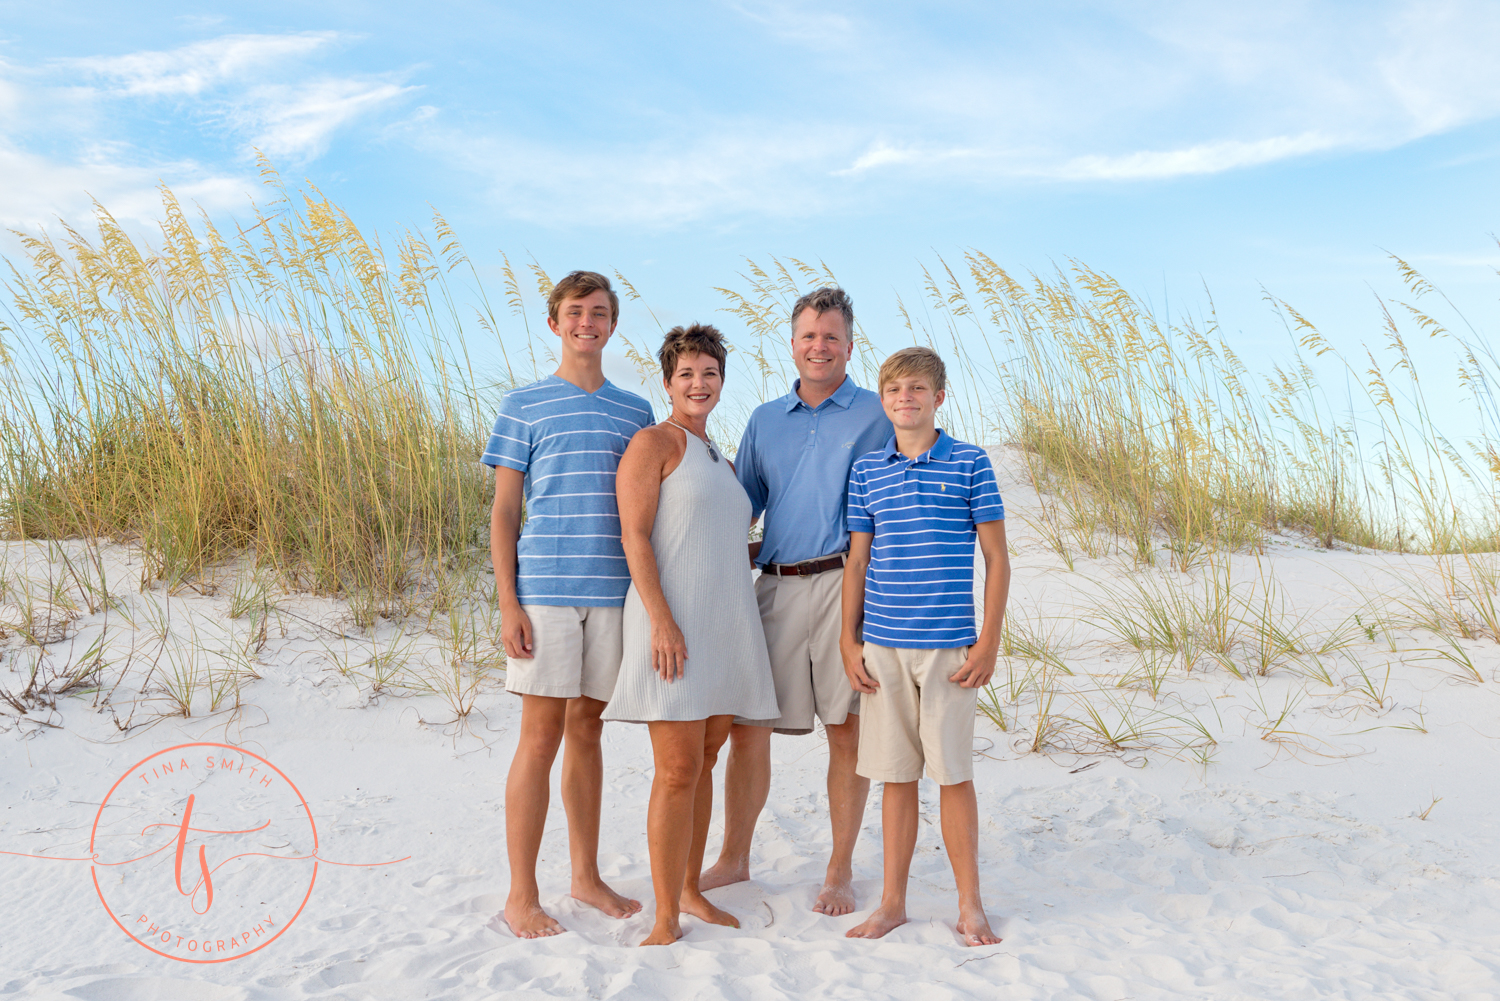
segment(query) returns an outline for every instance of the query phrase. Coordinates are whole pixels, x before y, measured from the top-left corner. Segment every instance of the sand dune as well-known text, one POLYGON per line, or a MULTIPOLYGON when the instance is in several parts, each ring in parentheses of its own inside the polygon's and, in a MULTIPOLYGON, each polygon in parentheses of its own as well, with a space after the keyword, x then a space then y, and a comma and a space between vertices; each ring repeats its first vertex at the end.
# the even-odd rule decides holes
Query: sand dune
MULTIPOLYGON (((1492 640, 1441 637, 1395 614, 1436 589, 1437 560, 1324 549, 1290 536, 1223 562, 1240 610, 1225 662, 1172 663, 1155 693, 1139 673, 1149 665, 1099 610, 1127 608, 1145 593, 1189 595, 1201 608, 1211 570, 1138 569, 1123 556, 1076 554, 1072 571, 1026 520, 1044 500, 1020 480, 1013 457, 999 451, 1015 556, 1014 615, 1073 675, 1018 653, 1002 665, 995 689, 1007 732, 981 719, 976 742, 984 894, 1004 944, 966 950, 953 931, 955 893, 937 829, 936 788, 925 783, 909 923, 878 943, 843 938, 879 894, 878 792, 873 798, 855 863, 861 913, 834 920, 810 912, 829 845, 822 738, 775 738, 775 785, 758 830, 752 881, 710 892, 743 922, 737 931, 685 919, 686 939, 671 948, 637 949, 650 915, 614 922, 567 899, 567 840, 555 797, 540 864, 545 903, 570 931, 549 940, 520 942, 495 918, 508 884, 503 842, 503 782, 519 719, 517 701, 483 679, 465 720, 440 690, 443 670, 485 677, 453 636, 388 622, 363 631, 334 600, 276 594, 263 639, 255 615, 230 618, 231 585, 213 594, 136 592, 139 569, 127 547, 105 547, 102 565, 119 603, 90 613, 80 599, 23 602, 20 580, 56 583, 83 543, 5 545, 0 686, 16 692, 35 665, 44 680, 102 649, 104 691, 73 694, 0 717, 0 851, 82 858, 104 795, 131 764, 172 744, 209 741, 241 746, 272 761, 295 782, 316 822, 320 858, 345 863, 405 860, 372 868, 322 865, 301 916, 266 949, 226 963, 195 966, 150 954, 111 923, 86 863, 0 855, 0 996, 43 999, 768 998, 1487 998, 1500 996, 1499 778, 1491 764, 1500 727, 1500 650, 1492 640), (1312 637, 1344 636, 1341 648, 1319 654, 1279 651, 1264 623, 1312 637), (187 719, 172 712, 174 677, 198 677, 187 719), (16 632, 26 616, 52 640, 41 660, 16 632), (1052 702, 1026 686, 1005 681, 1046 668, 1052 702), (1043 708, 1047 748, 1031 752, 1043 708)), ((650 901, 643 821, 651 766, 645 729, 619 724, 607 728, 603 871, 621 890, 650 901)), ((230 907, 236 886, 227 869, 222 891, 230 907)))

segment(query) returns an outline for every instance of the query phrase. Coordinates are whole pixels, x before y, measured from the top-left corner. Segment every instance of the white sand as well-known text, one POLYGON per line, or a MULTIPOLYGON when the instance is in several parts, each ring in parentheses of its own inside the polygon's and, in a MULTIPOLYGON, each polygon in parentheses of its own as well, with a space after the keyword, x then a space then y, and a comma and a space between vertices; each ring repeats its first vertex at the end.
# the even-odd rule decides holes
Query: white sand
MULTIPOLYGON (((43 671, 80 656, 107 625, 111 685, 134 648, 110 712, 91 695, 62 699, 55 710, 0 716, 0 851, 82 857, 103 794, 130 764, 160 749, 191 740, 242 745, 276 763, 305 794, 330 861, 408 860, 379 868, 323 867, 303 913, 281 938, 251 956, 213 966, 158 958, 111 924, 84 863, 0 856, 0 996, 32 999, 591 998, 1490 998, 1500 996, 1500 883, 1491 875, 1499 839, 1500 648, 1485 640, 1459 641, 1484 681, 1434 651, 1449 649, 1433 633, 1404 628, 1325 657, 1333 688, 1279 663, 1267 676, 1241 679, 1206 663, 1189 676, 1175 667, 1156 702, 1114 684, 1139 657, 1089 621, 1100 587, 1128 588, 1131 578, 1196 587, 1202 573, 1136 572, 1120 557, 1078 560, 1069 572, 1019 516, 1036 514, 1038 499, 1001 452, 1016 567, 1011 609, 1035 629, 1052 630, 1074 672, 1062 678, 1053 712, 1083 718, 1079 698, 1090 698, 1108 724, 1123 701, 1155 735, 1107 754, 1079 724, 1062 722, 1053 742, 1078 752, 1027 753, 1037 706, 1023 699, 1010 734, 981 719, 976 744, 985 902, 1004 944, 965 949, 953 931, 955 892, 937 831, 936 788, 923 783, 923 817, 910 897, 911 922, 877 943, 842 936, 876 902, 880 885, 879 793, 873 794, 856 860, 860 914, 824 919, 810 911, 829 848, 822 738, 777 738, 771 801, 758 827, 752 881, 710 892, 743 921, 740 931, 685 920, 686 939, 666 949, 635 946, 650 924, 644 816, 651 756, 643 727, 608 728, 602 866, 616 887, 647 902, 647 912, 621 923, 567 899, 567 850, 561 803, 553 802, 540 871, 545 903, 570 931, 547 941, 517 941, 496 918, 509 880, 503 847, 503 781, 519 721, 518 701, 489 684, 464 725, 441 696, 372 693, 373 666, 344 674, 382 649, 435 670, 441 648, 432 635, 406 641, 384 623, 371 636, 349 624, 343 606, 303 596, 281 596, 238 711, 210 714, 202 691, 193 718, 165 717, 122 733, 114 717, 126 718, 153 657, 228 669, 223 656, 200 650, 244 648, 252 619, 228 620, 228 587, 211 596, 136 592, 139 566, 125 548, 106 549, 112 588, 137 622, 131 629, 118 610, 58 622, 43 671), (1190 741, 1196 719, 1218 740, 1202 754, 1167 749, 1190 741), (1362 664, 1384 702, 1353 690, 1362 664), (164 644, 146 608, 170 609, 164 644)), ((1264 572, 1280 586, 1288 616, 1325 633, 1370 600, 1429 587, 1434 560, 1321 549, 1279 537, 1261 558, 1232 558, 1233 579, 1246 588, 1264 572)), ((4 547, 5 572, 40 584, 60 572, 44 543, 4 547)), ((32 652, 0 640, 0 686, 14 690, 32 652)), ((161 699, 133 704, 137 725, 168 709, 161 699)), ((220 880, 224 907, 234 902, 232 879, 220 880)), ((0 622, 21 614, 9 597, 0 622)))

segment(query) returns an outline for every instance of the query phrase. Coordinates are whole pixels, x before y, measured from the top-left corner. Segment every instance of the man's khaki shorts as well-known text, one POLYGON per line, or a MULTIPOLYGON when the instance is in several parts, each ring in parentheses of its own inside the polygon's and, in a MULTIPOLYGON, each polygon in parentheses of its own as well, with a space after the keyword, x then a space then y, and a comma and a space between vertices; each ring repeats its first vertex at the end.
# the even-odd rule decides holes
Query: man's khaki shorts
POLYGON ((586 696, 607 703, 612 696, 623 655, 622 631, 623 609, 619 607, 585 607, 522 605, 532 625, 532 658, 507 658, 506 689, 512 693, 564 698, 586 696))
POLYGON ((952 785, 973 780, 973 737, 978 691, 947 680, 963 666, 969 647, 949 649, 895 649, 866 642, 863 649, 866 671, 879 686, 875 694, 864 694, 856 773, 875 781, 903 783, 919 780, 924 772, 940 785, 952 785))
POLYGON ((844 672, 840 651, 842 571, 832 570, 806 577, 760 574, 754 586, 771 665, 777 701, 782 714, 777 720, 735 720, 742 724, 773 727, 776 733, 799 735, 812 733, 814 714, 826 725, 838 725, 860 712, 859 694, 852 689, 844 672))

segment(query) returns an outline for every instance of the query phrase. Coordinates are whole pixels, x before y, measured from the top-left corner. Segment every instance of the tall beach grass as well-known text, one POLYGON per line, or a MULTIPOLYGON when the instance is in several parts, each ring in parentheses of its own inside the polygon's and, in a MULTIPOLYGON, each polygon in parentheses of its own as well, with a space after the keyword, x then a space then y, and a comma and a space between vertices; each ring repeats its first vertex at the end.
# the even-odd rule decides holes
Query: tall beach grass
MULTIPOLYGON (((498 310, 450 226, 434 215, 431 238, 410 230, 385 247, 315 189, 292 191, 264 164, 272 200, 241 227, 191 217, 165 188, 159 239, 137 240, 100 206, 96 233, 21 234, 25 259, 8 262, 8 319, 0 329, 0 532, 20 538, 110 537, 138 542, 151 580, 177 586, 211 577, 215 566, 242 552, 292 587, 386 601, 432 576, 485 558, 489 476, 477 460, 501 388, 551 369, 550 339, 539 319, 552 278, 534 261, 519 272, 502 256, 498 310), (490 363, 475 366, 468 339, 483 338, 490 363)), ((1358 413, 1333 409, 1319 388, 1312 361, 1332 348, 1289 304, 1273 303, 1299 341, 1299 353, 1264 377, 1250 373, 1221 335, 1216 318, 1161 317, 1109 277, 1076 262, 1051 275, 1012 275, 981 251, 968 252, 959 268, 941 259, 920 273, 921 301, 896 301, 897 336, 870 333, 870 296, 863 295, 855 376, 868 385, 884 352, 907 340, 933 344, 949 359, 952 382, 944 422, 972 440, 1019 445, 1051 508, 1034 513, 1060 553, 1116 546, 1139 560, 1188 568, 1216 550, 1255 547, 1267 531, 1294 527, 1322 543, 1467 554, 1500 548, 1500 453, 1493 390, 1500 367, 1479 336, 1455 336, 1418 305, 1437 294, 1413 268, 1397 262, 1415 301, 1387 306, 1384 358, 1342 362, 1364 389, 1358 413), (1462 382, 1481 409, 1481 433, 1461 442, 1444 437, 1433 419, 1397 319, 1455 342, 1462 382)), ((828 267, 787 258, 753 262, 721 289, 736 365, 748 374, 717 420, 720 438, 735 439, 752 404, 783 394, 793 374, 784 348, 791 305, 803 290, 838 279, 828 267)), ((624 331, 621 347, 645 375, 655 334, 624 331)), ((617 272, 626 300, 645 301, 617 272)))
POLYGON ((194 223, 166 188, 159 242, 138 241, 100 206, 95 237, 68 226, 58 235, 21 234, 27 260, 9 263, 10 322, 0 329, 0 525, 8 536, 34 538, 104 537, 137 541, 147 563, 143 580, 177 585, 204 579, 218 563, 245 550, 291 586, 323 592, 394 594, 409 588, 421 574, 474 555, 482 546, 486 481, 475 461, 489 407, 468 364, 461 329, 492 322, 484 312, 462 317, 443 277, 467 261, 440 218, 436 220, 444 261, 418 233, 401 236, 390 255, 362 234, 343 211, 315 192, 292 195, 267 173, 278 200, 242 228, 222 229, 205 216, 194 223))
MULTIPOLYGON (((985 254, 971 250, 960 273, 942 262, 936 277, 926 273, 924 313, 901 306, 912 334, 956 359, 967 382, 959 387, 968 424, 983 414, 995 436, 1021 446, 1036 482, 1056 498, 1057 508, 1043 513, 1060 548, 1087 549, 1103 530, 1141 561, 1153 562, 1164 548, 1175 566, 1188 567, 1216 550, 1255 546, 1266 532, 1287 528, 1304 531, 1327 547, 1337 542, 1398 551, 1458 553, 1500 549, 1500 426, 1493 407, 1500 365, 1482 337, 1454 335, 1414 304, 1384 303, 1385 366, 1370 349, 1358 361, 1343 358, 1289 303, 1271 302, 1296 339, 1294 355, 1265 375, 1250 372, 1224 338, 1212 310, 1203 318, 1160 316, 1110 277, 1076 261, 1050 275, 1013 276, 985 254), (1397 316, 1407 316, 1422 334, 1449 338, 1455 346, 1459 380, 1477 409, 1473 433, 1462 442, 1449 439, 1434 417, 1397 316), (1335 409, 1319 383, 1317 370, 1348 373, 1361 396, 1335 409)), ((1398 259, 1396 265, 1415 297, 1435 291, 1417 271, 1398 259)))

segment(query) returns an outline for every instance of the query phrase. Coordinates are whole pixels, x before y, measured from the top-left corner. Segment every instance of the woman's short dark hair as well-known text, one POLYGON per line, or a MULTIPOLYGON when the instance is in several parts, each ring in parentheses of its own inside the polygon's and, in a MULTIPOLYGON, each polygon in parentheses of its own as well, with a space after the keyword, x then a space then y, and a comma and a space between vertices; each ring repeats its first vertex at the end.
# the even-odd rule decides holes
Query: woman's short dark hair
POLYGON ((712 325, 694 324, 686 327, 678 326, 668 331, 657 356, 661 364, 664 380, 669 382, 679 359, 684 355, 705 354, 715 358, 719 364, 721 379, 724 375, 728 346, 721 332, 712 325))

